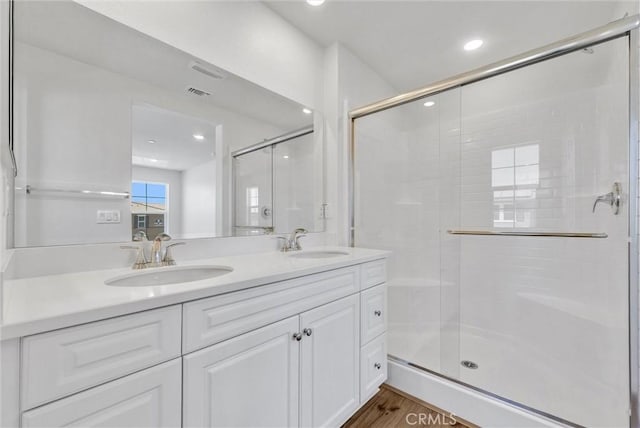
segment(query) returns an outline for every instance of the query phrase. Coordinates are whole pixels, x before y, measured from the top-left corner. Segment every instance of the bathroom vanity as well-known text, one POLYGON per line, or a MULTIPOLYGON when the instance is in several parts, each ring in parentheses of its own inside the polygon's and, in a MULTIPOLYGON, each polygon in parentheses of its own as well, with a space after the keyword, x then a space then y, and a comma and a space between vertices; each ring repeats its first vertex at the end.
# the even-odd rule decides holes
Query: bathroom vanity
POLYGON ((3 426, 41 427, 80 426, 176 427, 271 426, 340 426, 376 392, 386 378, 386 325, 385 252, 345 247, 342 252, 310 253, 309 257, 275 252, 188 262, 179 267, 214 265, 234 268, 229 273, 209 279, 161 286, 105 286, 109 279, 131 273, 124 269, 85 272, 5 281, 5 322, 2 326, 3 426))

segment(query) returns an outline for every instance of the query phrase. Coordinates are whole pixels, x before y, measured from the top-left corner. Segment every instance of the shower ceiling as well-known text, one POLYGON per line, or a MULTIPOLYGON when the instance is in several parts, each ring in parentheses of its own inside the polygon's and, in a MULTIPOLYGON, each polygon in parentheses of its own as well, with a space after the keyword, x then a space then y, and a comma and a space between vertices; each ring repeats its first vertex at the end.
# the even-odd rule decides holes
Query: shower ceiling
POLYGON ((398 91, 408 91, 434 81, 484 65, 595 27, 622 17, 625 12, 632 14, 638 13, 638 2, 594 1, 356 1, 329 0, 322 6, 312 8, 304 2, 280 1, 263 1, 273 10, 323 46, 328 46, 335 42, 340 42, 373 68, 398 91), (464 43, 475 38, 484 39, 484 46, 468 53, 463 50, 464 43))

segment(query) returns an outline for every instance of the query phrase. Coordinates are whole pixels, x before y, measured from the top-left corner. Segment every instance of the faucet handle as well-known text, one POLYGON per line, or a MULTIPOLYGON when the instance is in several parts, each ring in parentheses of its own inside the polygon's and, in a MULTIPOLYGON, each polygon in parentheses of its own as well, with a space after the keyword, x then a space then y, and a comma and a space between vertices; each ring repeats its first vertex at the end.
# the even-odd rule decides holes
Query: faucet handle
POLYGON ((286 252, 290 250, 290 241, 288 237, 284 236, 277 236, 274 238, 284 241, 282 246, 279 251, 286 252))
POLYGON ((595 201, 593 205, 592 212, 595 213, 596 208, 599 203, 605 203, 609 205, 612 209, 614 215, 618 215, 620 211, 620 206, 622 202, 622 195, 621 184, 618 182, 614 182, 612 191, 606 194, 598 196, 595 201))
POLYGON ((146 257, 144 253, 144 248, 142 245, 138 246, 128 245, 124 245, 119 248, 124 249, 128 249, 137 250, 136 259, 133 265, 132 264, 132 269, 141 269, 146 268, 148 263, 146 257))
POLYGON ((175 259, 174 260, 172 256, 171 249, 172 247, 182 245, 186 245, 186 242, 178 242, 166 246, 165 249, 165 253, 163 261, 163 265, 170 266, 172 266, 176 264, 175 259))
POLYGON ((292 246, 292 249, 297 250, 302 250, 302 248, 299 242, 299 240, 301 237, 305 237, 307 232, 306 230, 302 229, 304 232, 296 234, 294 241, 291 246, 292 246))

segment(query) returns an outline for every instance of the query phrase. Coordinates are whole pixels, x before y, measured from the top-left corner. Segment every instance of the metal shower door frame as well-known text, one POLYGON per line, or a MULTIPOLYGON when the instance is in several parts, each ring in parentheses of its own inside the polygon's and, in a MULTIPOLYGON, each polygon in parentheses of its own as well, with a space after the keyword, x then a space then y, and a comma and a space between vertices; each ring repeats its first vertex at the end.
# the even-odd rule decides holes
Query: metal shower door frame
MULTIPOLYGON (((360 118, 449 90, 499 75, 618 38, 626 37, 629 44, 629 129, 628 201, 629 207, 628 242, 629 344, 630 428, 640 428, 640 349, 640 309, 639 230, 638 226, 639 184, 639 149, 640 139, 639 130, 640 100, 640 15, 633 15, 579 34, 503 60, 431 84, 422 88, 378 101, 350 111, 348 119, 349 132, 348 187, 349 213, 348 241, 351 247, 355 247, 355 120, 360 118)), ((458 384, 462 382, 428 371, 458 384)), ((493 397, 491 393, 480 391, 488 396, 493 397)), ((497 397, 503 402, 508 402, 497 397)))

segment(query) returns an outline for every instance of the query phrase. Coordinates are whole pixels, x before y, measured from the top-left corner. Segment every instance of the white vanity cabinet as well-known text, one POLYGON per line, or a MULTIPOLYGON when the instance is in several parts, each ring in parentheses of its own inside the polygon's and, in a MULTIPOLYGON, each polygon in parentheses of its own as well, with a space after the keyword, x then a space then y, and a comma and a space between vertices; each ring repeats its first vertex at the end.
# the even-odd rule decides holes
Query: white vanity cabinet
POLYGON ((150 368, 23 413, 22 418, 22 428, 42 428, 76 426, 86 428, 103 427, 172 428, 180 426, 181 382, 181 359, 176 359, 150 368))
POLYGON ((18 396, 21 427, 206 427, 338 427, 365 403, 386 379, 386 308, 385 259, 378 259, 205 298, 23 337, 15 359, 20 372, 18 396))
POLYGON ((354 294, 311 310, 184 356, 184 427, 223 427, 236 426, 251 427, 266 426, 289 427, 340 426, 359 406, 359 366, 360 362, 359 349, 359 296, 354 294))
POLYGON ((183 421, 184 427, 253 427, 258 426, 283 427, 298 427, 299 377, 299 342, 294 339, 299 329, 299 318, 295 316, 184 356, 183 421))

